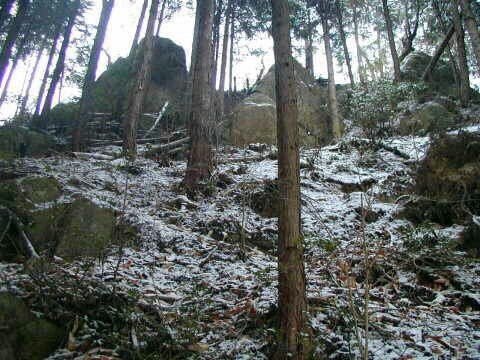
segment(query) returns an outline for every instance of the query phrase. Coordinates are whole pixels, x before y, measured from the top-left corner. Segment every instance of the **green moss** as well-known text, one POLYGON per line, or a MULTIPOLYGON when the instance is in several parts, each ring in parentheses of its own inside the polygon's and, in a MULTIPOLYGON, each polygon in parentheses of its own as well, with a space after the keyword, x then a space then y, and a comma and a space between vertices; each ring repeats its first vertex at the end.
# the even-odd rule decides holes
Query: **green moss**
POLYGON ((61 194, 61 187, 57 180, 51 177, 27 177, 20 180, 20 184, 24 195, 28 200, 36 204, 44 203, 53 201, 59 198, 61 194))
POLYGON ((45 320, 41 319, 37 319, 20 328, 17 333, 17 360, 39 360, 43 359, 56 350, 61 344, 65 335, 64 330, 45 320))

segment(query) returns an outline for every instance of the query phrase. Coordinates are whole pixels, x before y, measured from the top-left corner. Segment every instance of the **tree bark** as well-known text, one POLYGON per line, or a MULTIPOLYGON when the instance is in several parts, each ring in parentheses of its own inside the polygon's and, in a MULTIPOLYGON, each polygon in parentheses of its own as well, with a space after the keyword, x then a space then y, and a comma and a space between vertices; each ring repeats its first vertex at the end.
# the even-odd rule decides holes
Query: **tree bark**
POLYGON ((341 136, 342 129, 340 117, 338 109, 338 105, 336 93, 336 89, 334 73, 333 55, 332 53, 330 36, 328 20, 327 16, 322 16, 322 26, 323 30, 325 51, 327 64, 328 74, 328 107, 329 115, 331 120, 331 124, 332 134, 334 138, 338 140, 341 136))
POLYGON ((29 35, 32 24, 30 23, 26 30, 24 35, 21 41, 18 45, 14 56, 12 61, 12 65, 4 85, 0 98, 0 106, 2 106, 7 96, 9 87, 17 66, 21 58, 24 56, 25 46, 29 38, 29 35))
POLYGON ((196 9, 198 22, 197 37, 193 42, 192 59, 195 54, 192 64, 192 96, 190 117, 189 121, 190 145, 190 149, 186 173, 183 182, 184 186, 188 192, 193 192, 197 190, 200 182, 208 178, 210 175, 212 163, 212 151, 210 141, 208 124, 209 125, 211 94, 211 81, 209 77, 211 64, 213 16, 214 0, 198 0, 196 9))
POLYGON ((433 71, 438 61, 443 53, 447 47, 452 37, 455 32, 455 28, 454 25, 451 25, 447 33, 437 47, 429 63, 426 68, 422 77, 424 81, 428 81, 431 80, 433 71))
POLYGON ((60 37, 61 31, 61 23, 59 23, 56 28, 55 33, 46 66, 44 74, 39 91, 38 95, 35 109, 34 113, 34 117, 39 116, 44 94, 48 80, 50 71, 50 68, 54 58, 58 41, 60 37))
POLYGON ((388 37, 390 50, 393 63, 394 67, 394 82, 399 83, 401 80, 400 67, 400 63, 397 52, 396 48, 392 22, 388 5, 387 0, 382 0, 383 9, 383 13, 387 29, 387 33, 388 37))
POLYGON ((148 4, 148 0, 144 0, 141 11, 139 19, 137 23, 137 25, 134 37, 130 51, 130 56, 131 56, 135 53, 138 43, 143 24, 148 4))
MULTIPOLYGON (((1 84, 5 75, 15 42, 19 34, 21 27, 27 16, 27 12, 30 4, 29 0, 19 0, 18 4, 18 8, 16 14, 6 38, 1 51, 0 56, 0 84, 1 84)), ((28 34, 24 34, 25 38, 28 34)))
POLYGON ((88 120, 88 113, 91 109, 93 105, 93 88, 95 81, 98 63, 102 49, 115 0, 104 0, 95 38, 91 51, 86 75, 84 81, 82 92, 82 94, 79 105, 79 110, 76 117, 76 128, 73 134, 73 151, 80 151, 84 143, 83 134, 83 130, 88 120))
POLYGON ((167 0, 163 0, 161 9, 160 14, 158 19, 158 23, 155 35, 157 37, 159 36, 161 27, 163 23, 165 14, 165 11, 167 0))
POLYGON ((404 29, 405 27, 404 33, 405 32, 403 40, 402 38, 403 49, 401 54, 399 57, 400 64, 409 54, 414 51, 413 45, 413 41, 414 41, 417 35, 420 17, 421 10, 419 0, 412 0, 415 1, 415 21, 413 25, 413 30, 410 23, 410 19, 409 8, 410 0, 404 0, 404 10, 405 22, 404 29))
POLYGON ((364 72, 363 60, 361 54, 361 48, 359 38, 359 34, 358 13, 357 0, 353 0, 353 13, 354 31, 354 35, 356 47, 356 51, 358 67, 359 80, 362 85, 365 85, 366 81, 366 80, 364 72))
POLYGON ((26 113, 27 108, 30 95, 30 93, 38 68, 39 64, 44 52, 46 40, 45 42, 45 39, 41 47, 38 52, 36 60, 30 77, 28 83, 25 95, 22 100, 20 110, 20 116, 24 116, 26 113))
POLYGON ((221 62, 219 83, 218 100, 217 113, 218 111, 217 119, 222 119, 224 112, 224 102, 225 96, 224 92, 225 88, 226 68, 229 37, 230 22, 232 7, 232 0, 229 0, 227 6, 225 18, 224 31, 223 37, 222 52, 221 62))
POLYGON ((469 34, 471 43, 475 54, 477 66, 477 70, 480 74, 480 40, 479 25, 476 20, 471 8, 470 3, 471 5, 471 0, 460 0, 460 3, 466 28, 469 34))
POLYGON ((343 11, 340 4, 339 0, 336 0, 335 4, 337 21, 338 25, 338 29, 344 53, 345 60, 347 67, 350 83, 353 88, 355 84, 351 63, 351 60, 348 48, 345 31, 344 30, 343 15, 343 11))
POLYGON ((73 27, 75 23, 75 20, 78 14, 81 2, 80 0, 76 0, 75 2, 66 27, 64 32, 62 44, 59 53, 55 69, 53 73, 49 88, 46 96, 41 115, 45 119, 49 114, 52 106, 53 100, 54 95, 61 76, 63 72, 65 67, 65 63, 66 53, 68 48, 73 27))
POLYGON ((467 60, 467 55, 465 46, 464 31, 461 15, 458 8, 459 4, 458 0, 452 0, 451 9, 452 9, 453 19, 455 29, 456 41, 456 50, 458 62, 460 86, 459 87, 459 96, 461 105, 465 108, 468 104, 470 99, 470 89, 469 72, 467 60))
POLYGON ((313 44, 311 36, 311 34, 308 34, 305 38, 305 59, 306 69, 308 73, 312 76, 314 76, 314 67, 313 48, 313 44))
POLYGON ((231 94, 233 90, 233 70, 234 54, 234 50, 235 28, 235 10, 234 3, 232 3, 231 16, 231 20, 230 41, 230 57, 229 78, 229 93, 231 94))
POLYGON ((0 29, 3 30, 6 25, 11 9, 15 1, 16 0, 3 0, 1 4, 0 13, 0 29))
POLYGON ((278 161, 279 198, 280 203, 278 241, 278 280, 279 302, 279 318, 280 326, 276 359, 291 359, 298 360, 305 359, 309 350, 307 334, 307 304, 305 290, 306 282, 305 277, 303 247, 303 238, 301 233, 300 208, 299 144, 298 125, 298 111, 293 59, 291 49, 289 10, 287 0, 271 0, 272 10, 272 30, 274 43, 276 94, 278 161))
POLYGON ((136 133, 138 120, 141 115, 143 105, 147 91, 151 78, 151 70, 154 41, 154 31, 158 8, 159 0, 152 0, 148 20, 144 45, 145 46, 142 64, 136 76, 135 84, 129 99, 129 104, 126 116, 124 120, 123 149, 126 155, 133 158, 136 158, 136 133))

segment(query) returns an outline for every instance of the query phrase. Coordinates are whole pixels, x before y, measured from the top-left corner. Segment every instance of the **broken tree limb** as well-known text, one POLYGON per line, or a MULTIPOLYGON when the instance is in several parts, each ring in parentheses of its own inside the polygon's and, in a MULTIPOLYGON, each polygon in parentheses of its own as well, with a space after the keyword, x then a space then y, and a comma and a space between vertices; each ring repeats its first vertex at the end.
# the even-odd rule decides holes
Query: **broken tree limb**
MULTIPOLYGON (((155 122, 149 130, 148 129, 145 135, 146 136, 155 129, 162 118, 169 104, 168 100, 163 106, 156 119, 155 122)), ((137 142, 138 144, 138 141, 137 142)))
POLYGON ((33 258, 39 258, 39 256, 26 234, 24 225, 15 213, 9 209, 5 207, 0 205, 0 211, 7 213, 10 218, 11 223, 13 224, 17 231, 20 239, 20 247, 25 253, 28 257, 33 258))

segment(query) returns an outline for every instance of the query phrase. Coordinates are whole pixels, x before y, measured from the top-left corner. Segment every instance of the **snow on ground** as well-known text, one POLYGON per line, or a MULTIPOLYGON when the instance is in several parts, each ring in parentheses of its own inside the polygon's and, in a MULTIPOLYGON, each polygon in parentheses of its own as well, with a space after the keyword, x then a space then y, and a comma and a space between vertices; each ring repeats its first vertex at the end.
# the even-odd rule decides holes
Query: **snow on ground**
MULTIPOLYGON (((169 167, 163 167, 151 160, 140 158, 133 164, 125 164, 124 160, 82 160, 59 156, 40 159, 24 159, 20 167, 37 174, 54 176, 64 185, 66 199, 76 194, 82 194, 100 205, 117 208, 141 231, 138 245, 121 250, 114 248, 106 261, 96 266, 90 276, 141 293, 141 301, 155 307, 167 318, 166 325, 173 337, 184 341, 186 332, 197 345, 199 359, 268 359, 269 343, 274 337, 269 312, 276 303, 276 260, 273 250, 258 250, 254 235, 267 242, 275 238, 277 219, 261 217, 249 206, 268 181, 276 178, 277 164, 268 154, 270 150, 259 151, 226 147, 219 151, 217 174, 226 174, 231 183, 212 180, 213 195, 190 200, 176 191, 185 170, 185 162, 175 162, 169 167), (241 243, 243 226, 248 236, 244 247, 241 243)), ((306 245, 307 287, 312 325, 317 343, 317 355, 326 354, 333 359, 358 358, 366 335, 364 331, 365 288, 368 287, 369 351, 373 359, 435 359, 459 358, 472 359, 480 357, 480 318, 477 306, 464 306, 464 299, 476 300, 480 289, 479 268, 476 263, 447 265, 442 269, 454 273, 461 285, 441 284, 434 288, 419 282, 413 264, 421 258, 410 254, 403 244, 403 235, 411 231, 411 225, 397 216, 401 197, 412 183, 412 171, 417 161, 423 158, 429 142, 428 138, 402 137, 387 141, 388 148, 371 151, 365 140, 348 138, 338 144, 317 149, 301 150, 302 218, 306 245), (365 282, 365 261, 371 268, 371 281, 365 282), (404 157, 396 155, 390 148, 398 150, 404 157)), ((2 264, 1 272, 8 273, 3 282, 21 273, 18 265, 2 264)), ((96 150, 110 154, 120 149, 110 147, 96 150)), ((442 230, 446 234, 456 234, 461 227, 442 230)), ((69 265, 73 270, 79 263, 69 265)))

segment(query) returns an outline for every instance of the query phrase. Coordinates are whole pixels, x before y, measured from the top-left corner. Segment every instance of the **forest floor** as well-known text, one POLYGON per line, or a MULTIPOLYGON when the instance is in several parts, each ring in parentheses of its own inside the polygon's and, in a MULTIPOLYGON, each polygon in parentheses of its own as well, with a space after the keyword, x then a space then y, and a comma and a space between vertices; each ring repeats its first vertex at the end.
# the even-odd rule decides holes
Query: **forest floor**
MULTIPOLYGON (((64 263, 58 258, 56 267, 36 277, 24 271, 23 264, 0 263, 0 271, 7 275, 0 280, 0 288, 9 288, 24 296, 39 290, 44 303, 55 296, 57 308, 37 311, 50 318, 55 310, 75 311, 57 299, 73 299, 103 291, 111 296, 99 296, 89 305, 95 312, 81 315, 70 325, 70 339, 65 347, 49 359, 132 358, 135 352, 149 359, 162 348, 161 358, 236 359, 268 359, 275 339, 276 270, 275 241, 277 222, 275 215, 275 182, 277 167, 273 148, 258 145, 245 149, 226 147, 218 151, 218 167, 204 194, 192 201, 177 191, 186 167, 185 161, 174 162, 165 167, 152 160, 139 157, 133 165, 121 158, 114 160, 85 160, 62 156, 23 160, 20 168, 32 174, 53 176, 64 185, 64 202, 79 193, 102 206, 114 207, 140 232, 136 243, 113 246, 105 258, 64 263), (116 298, 135 299, 132 306, 119 311, 115 302, 116 298), (121 347, 130 351, 122 354, 121 347)), ((475 359, 480 357, 480 264, 452 247, 462 229, 461 225, 443 228, 436 225, 414 226, 398 214, 408 199, 413 175, 430 142, 429 137, 401 137, 386 139, 374 149, 368 141, 352 133, 338 144, 301 152, 302 221, 306 247, 306 268, 310 318, 318 358, 347 359, 360 357, 366 342, 372 359, 475 359), (367 317, 369 332, 364 330, 367 317)), ((120 152, 115 146, 94 149, 99 153, 120 152)))

